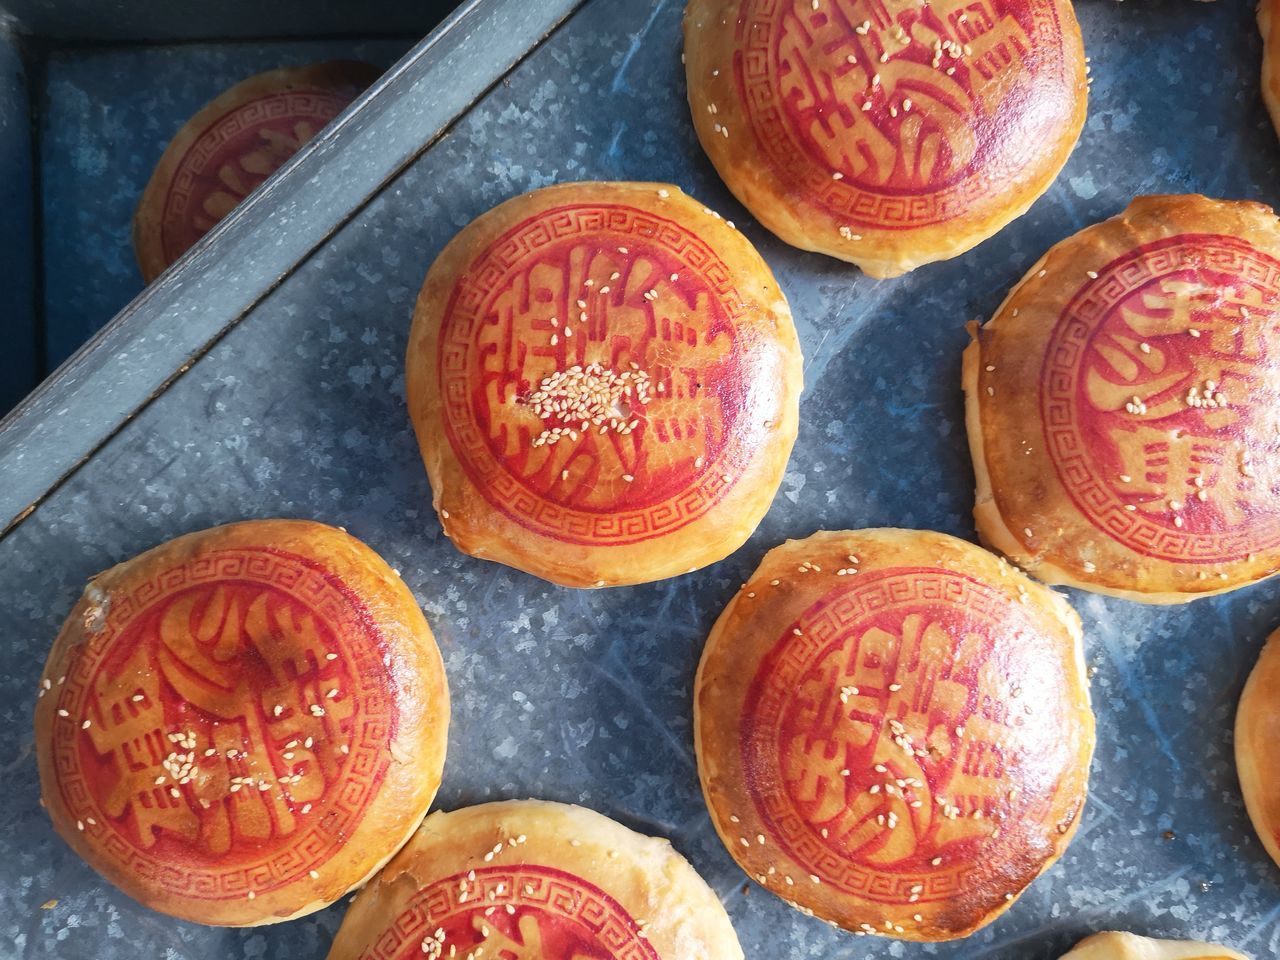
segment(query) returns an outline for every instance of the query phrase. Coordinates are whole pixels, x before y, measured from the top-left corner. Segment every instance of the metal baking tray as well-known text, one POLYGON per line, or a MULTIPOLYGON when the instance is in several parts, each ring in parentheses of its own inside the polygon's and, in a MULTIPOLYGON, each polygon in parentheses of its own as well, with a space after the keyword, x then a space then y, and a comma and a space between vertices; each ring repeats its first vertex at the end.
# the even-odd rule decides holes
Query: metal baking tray
POLYGON ((385 0, 320 5, 291 0, 263 4, 234 0, 210 4, 187 0, 121 0, 110 5, 91 0, 0 0, 0 263, 0 293, 6 305, 0 324, 6 342, 0 353, 0 416, 143 289, 129 239, 130 220, 141 191, 169 139, 199 108, 232 84, 262 70, 329 59, 360 59, 386 68, 457 4, 449 0, 424 0, 411 4, 385 0))
POLYGON ((767 234, 733 201, 696 145, 680 67, 680 0, 473 0, 418 46, 355 105, 0 425, 0 729, 6 802, 0 810, 0 956, 73 960, 155 957, 322 958, 345 905, 287 925, 245 930, 202 928, 155 915, 108 887, 53 834, 39 805, 30 720, 39 668, 58 626, 89 575, 176 534, 248 516, 311 517, 346 526, 397 566, 429 615, 445 657, 455 705, 441 807, 531 795, 586 804, 643 831, 668 835, 723 898, 750 958, 1055 958, 1086 933, 1107 928, 1222 941, 1258 958, 1280 955, 1280 874, 1255 839, 1239 795, 1230 742, 1235 702, 1266 633, 1280 623, 1280 581, 1178 608, 1153 608, 1071 592, 1084 621, 1100 737, 1084 824, 1066 855, 997 922, 964 942, 927 946, 856 938, 804 917, 747 881, 715 838, 698 787, 691 737, 691 684, 704 638, 717 613, 770 545, 820 529, 888 525, 934 528, 971 538, 972 481, 958 389, 965 320, 987 316, 1044 248, 1145 192, 1194 191, 1280 203, 1280 148, 1257 93, 1260 52, 1251 5, 1237 0, 1077 0, 1094 75, 1088 126, 1065 172, 1029 214, 963 257, 880 283, 841 263, 788 248, 767 234), (800 439, 773 509, 748 544, 724 562, 665 584, 574 592, 456 552, 441 534, 403 403, 402 357, 414 298, 431 259, 464 223, 509 196, 543 184, 581 178, 668 179, 734 219, 769 260, 792 303, 806 357, 800 439))

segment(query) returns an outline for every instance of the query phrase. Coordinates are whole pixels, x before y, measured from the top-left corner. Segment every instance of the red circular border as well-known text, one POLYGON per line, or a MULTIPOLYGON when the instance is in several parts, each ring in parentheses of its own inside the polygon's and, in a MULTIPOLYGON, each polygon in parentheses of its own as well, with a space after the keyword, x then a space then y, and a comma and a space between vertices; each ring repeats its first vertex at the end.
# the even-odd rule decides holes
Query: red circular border
MULTIPOLYGON (((913 229, 952 221, 1017 180, 1042 155, 1047 123, 1043 109, 1028 107, 1014 124, 1007 116, 992 125, 988 135, 956 182, 925 193, 914 189, 861 185, 850 175, 834 181, 831 166, 819 163, 797 135, 788 106, 779 99, 779 45, 784 32, 777 23, 795 3, 807 18, 840 17, 848 40, 862 52, 856 69, 862 70, 877 60, 853 27, 877 15, 870 8, 854 15, 843 0, 824 0, 815 11, 806 0, 742 0, 735 28, 734 77, 740 103, 752 126, 752 134, 771 170, 792 196, 798 197, 856 229, 913 229), (1038 124, 1025 130, 1022 122, 1038 124)), ((1076 96, 1066 64, 1065 43, 1054 0, 997 0, 1005 12, 1011 5, 1025 9, 1034 27, 1028 37, 1034 46, 1050 52, 1030 69, 1037 88, 1033 95, 1038 105, 1051 100, 1069 105, 1076 96), (1051 97, 1044 89, 1050 82, 1058 87, 1051 97)), ((888 118, 887 106, 877 97, 873 112, 888 118)), ((855 124, 862 115, 859 105, 849 106, 855 124)))
MULTIPOLYGON (((509 867, 493 866, 458 873, 435 881, 417 891, 391 923, 377 935, 360 956, 360 960, 412 960, 426 955, 420 944, 441 928, 450 933, 455 925, 494 907, 493 924, 508 922, 507 905, 514 907, 516 921, 522 913, 533 911, 576 933, 590 938, 614 960, 662 960, 644 935, 640 926, 618 902, 590 882, 563 870, 538 864, 521 864, 509 867)), ((458 960, 467 955, 462 948, 458 950, 458 960)))
MULTIPOLYGON (((749 333, 735 325, 745 307, 728 267, 709 245, 680 223, 631 206, 613 203, 582 203, 555 207, 539 212, 505 232, 470 262, 453 289, 440 326, 437 361, 444 430, 455 456, 474 486, 496 510, 520 526, 552 539, 589 546, 630 545, 670 534, 702 517, 735 486, 751 460, 758 427, 751 425, 729 432, 727 443, 703 464, 679 493, 660 502, 626 509, 590 511, 557 504, 537 494, 495 457, 476 421, 471 391, 476 332, 485 319, 492 298, 505 287, 506 278, 546 245, 576 237, 624 243, 632 258, 648 247, 683 264, 680 283, 716 298, 736 346, 735 367, 751 370, 749 333)), ((760 385, 733 383, 752 395, 760 385)))
MULTIPOLYGON (((56 707, 70 715, 54 717, 51 754, 59 796, 68 815, 80 822, 97 856, 112 859, 118 868, 173 895, 205 900, 243 899, 250 890, 260 895, 286 886, 338 855, 375 799, 390 766, 390 745, 397 733, 398 717, 386 662, 387 644, 361 599, 336 576, 311 559, 271 548, 241 548, 210 551, 183 565, 157 573, 125 593, 114 591, 101 630, 89 633, 59 691, 56 707), (81 727, 81 719, 90 715, 94 677, 114 652, 114 643, 136 618, 191 587, 210 587, 224 581, 256 583, 289 594, 329 625, 340 624, 346 629, 333 631, 349 677, 367 680, 357 694, 353 741, 338 776, 315 811, 307 816, 311 824, 288 842, 268 848, 252 862, 221 870, 153 858, 112 825, 112 819, 101 809, 81 767, 81 749, 88 732, 81 727)), ((234 858, 234 849, 223 857, 234 858)))
POLYGON ((1045 442, 1059 480, 1081 515, 1112 540, 1142 556, 1180 563, 1205 564, 1238 562, 1252 553, 1280 547, 1280 508, 1260 537, 1257 523, 1252 521, 1243 528, 1209 535, 1174 527, 1159 526, 1137 512, 1124 510, 1124 504, 1093 462, 1079 426, 1079 375, 1083 355, 1096 331, 1101 328, 1117 305, 1140 287, 1185 268, 1209 268, 1273 290, 1280 299, 1280 262, 1235 237, 1207 234, 1182 234, 1137 247, 1110 262, 1078 290, 1059 316, 1046 347, 1040 376, 1040 416, 1045 442))
MULTIPOLYGON (((188 147, 176 165, 164 197, 160 223, 160 245, 166 263, 173 263, 208 231, 194 224, 194 212, 210 193, 212 186, 208 172, 225 162, 241 159, 240 142, 244 136, 265 129, 274 129, 303 120, 315 121, 318 132, 351 103, 356 94, 344 95, 324 90, 293 90, 264 95, 236 105, 208 125, 188 147)), ((238 195, 241 200, 268 177, 269 174, 252 176, 252 186, 238 195)))
MULTIPOLYGON (((1017 844, 1021 823, 1045 823, 1051 812, 1052 794, 1019 793, 1017 799, 1001 798, 1001 838, 968 838, 940 848, 928 847, 923 839, 913 860, 898 869, 859 862, 842 850, 794 805, 781 768, 783 721, 799 694, 802 679, 826 656, 852 642, 859 645, 861 634, 887 615, 929 609, 983 623, 992 629, 983 635, 991 644, 985 664, 992 662, 1005 639, 1040 633, 1032 622, 1006 594, 972 577, 939 568, 892 568, 859 574, 813 603, 788 627, 760 663, 744 700, 741 716, 741 749, 744 779, 756 811, 774 843, 805 870, 843 892, 885 904, 929 903, 950 900, 976 889, 991 872, 989 844, 1017 844), (947 861, 935 866, 928 861, 945 852, 947 861)), ((883 701, 893 696, 887 687, 872 694, 881 701, 881 713, 864 719, 875 727, 870 745, 891 737, 883 701)), ((976 718, 979 688, 970 687, 965 718, 947 717, 946 734, 953 747, 958 741, 953 728, 976 718)), ((1041 765, 1052 764, 1052 757, 1008 757, 1031 781, 1041 765)), ((846 780, 846 792, 876 775, 859 769, 846 780)), ((834 710, 857 709, 838 702, 841 691, 835 687, 828 693, 834 710)), ((897 663, 884 673, 887 681, 898 675, 897 663)), ((930 835, 942 820, 935 811, 930 835)), ((935 802, 933 784, 929 784, 929 803, 935 802)), ((1054 709, 1054 704, 1036 704, 1041 709, 1054 709)), ((928 778, 929 767, 921 763, 922 773, 928 778)), ((1019 723, 1005 724, 1011 732, 1019 723)))

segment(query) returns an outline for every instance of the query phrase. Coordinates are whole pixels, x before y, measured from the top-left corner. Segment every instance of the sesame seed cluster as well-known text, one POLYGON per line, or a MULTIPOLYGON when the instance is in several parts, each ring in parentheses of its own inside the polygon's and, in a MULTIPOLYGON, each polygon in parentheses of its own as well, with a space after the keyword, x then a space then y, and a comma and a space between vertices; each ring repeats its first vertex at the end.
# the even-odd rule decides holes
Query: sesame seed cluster
POLYGON ((564 371, 557 371, 541 379, 528 401, 531 410, 548 425, 532 442, 535 447, 554 444, 564 438, 574 440, 594 429, 601 435, 612 432, 622 436, 628 436, 639 427, 641 420, 630 416, 633 406, 650 404, 649 377, 634 361, 630 368, 620 373, 597 363, 584 365, 576 364, 564 371))

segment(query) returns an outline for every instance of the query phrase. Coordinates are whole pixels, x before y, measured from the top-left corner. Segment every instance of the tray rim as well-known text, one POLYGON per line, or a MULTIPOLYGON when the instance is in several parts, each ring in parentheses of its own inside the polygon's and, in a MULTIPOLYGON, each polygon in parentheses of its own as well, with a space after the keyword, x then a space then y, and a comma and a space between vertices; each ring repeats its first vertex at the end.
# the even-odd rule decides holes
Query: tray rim
POLYGON ((145 289, 0 420, 0 542, 7 537, 122 428, 161 395, 417 157, 430 148, 488 92, 590 0, 467 0, 384 74, 344 112, 239 205, 165 273, 145 289), (274 216, 288 207, 288 230, 276 230, 274 216))

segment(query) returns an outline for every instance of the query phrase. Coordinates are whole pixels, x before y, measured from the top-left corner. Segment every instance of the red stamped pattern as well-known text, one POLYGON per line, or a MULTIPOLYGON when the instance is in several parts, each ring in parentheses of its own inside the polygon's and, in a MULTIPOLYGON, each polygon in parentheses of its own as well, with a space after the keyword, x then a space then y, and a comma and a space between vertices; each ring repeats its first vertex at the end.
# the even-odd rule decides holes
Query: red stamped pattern
POLYGON ((770 838, 809 873, 841 890, 873 901, 896 904, 948 900, 975 887, 1002 848, 1024 849, 1043 833, 1054 789, 1071 755, 1062 738, 1064 677, 1059 663, 1044 654, 1041 630, 1005 594, 964 575, 933 568, 898 568, 862 574, 824 596, 790 626, 761 664, 744 701, 742 751, 747 787, 770 838))
POLYGON ((1041 414, 1047 445, 1058 475, 1080 512, 1109 537, 1143 556, 1186 563, 1227 563, 1280 545, 1280 356, 1280 263, 1234 237, 1184 234, 1138 248, 1107 265, 1083 285, 1058 319, 1044 361, 1041 384, 1041 414))
POLYGON ((675 531, 700 517, 733 485, 760 440, 761 425, 742 414, 776 386, 754 375, 752 334, 734 322, 743 309, 728 267, 706 243, 680 224, 622 204, 582 204, 548 209, 508 231, 475 259, 456 284, 441 324, 438 361, 447 437, 465 472, 494 508, 521 525, 553 539, 591 545, 617 545, 638 542, 675 531))
POLYGON ((362 960, 429 960, 472 957, 499 960, 660 960, 634 918, 617 902, 590 882, 562 870, 533 863, 512 867, 489 867, 444 878, 417 892, 399 916, 361 955, 362 960))
POLYGON ((161 247, 167 264, 177 259, 346 107, 355 97, 331 91, 302 89, 260 97, 241 104, 218 118, 191 144, 178 163, 165 196, 161 224, 161 247))
POLYGON ((1072 117, 1076 98, 1070 56, 1053 0, 821 0, 741 0, 734 68, 739 95, 765 160, 792 193, 851 226, 886 229, 918 227, 952 220, 1001 190, 1039 160, 1043 145, 1072 117))
POLYGON ((306 558, 264 548, 215 551, 112 596, 102 628, 91 636, 60 691, 52 753, 63 802, 102 856, 172 893, 213 900, 265 893, 322 867, 355 832, 385 777, 397 723, 383 641, 362 604, 342 583, 306 558))

